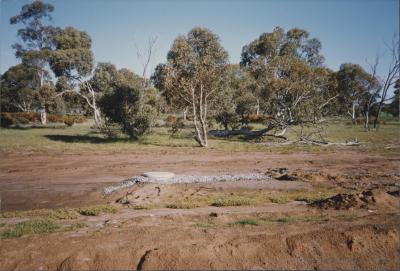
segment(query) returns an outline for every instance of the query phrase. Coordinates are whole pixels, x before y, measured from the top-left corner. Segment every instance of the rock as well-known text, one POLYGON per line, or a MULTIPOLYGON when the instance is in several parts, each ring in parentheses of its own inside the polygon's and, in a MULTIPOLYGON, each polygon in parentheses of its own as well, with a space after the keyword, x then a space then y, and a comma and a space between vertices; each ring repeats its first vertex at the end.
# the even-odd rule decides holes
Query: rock
POLYGON ((174 173, 170 172, 146 172, 141 175, 145 177, 146 177, 160 181, 162 181, 170 179, 174 177, 175 175, 174 173))

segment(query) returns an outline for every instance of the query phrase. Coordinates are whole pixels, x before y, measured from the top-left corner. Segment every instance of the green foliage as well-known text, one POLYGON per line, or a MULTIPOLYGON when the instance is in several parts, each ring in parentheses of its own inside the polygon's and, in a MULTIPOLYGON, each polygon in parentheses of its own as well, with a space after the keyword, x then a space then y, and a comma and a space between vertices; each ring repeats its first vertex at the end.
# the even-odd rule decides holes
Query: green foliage
POLYGON ((164 90, 166 101, 177 109, 182 109, 189 106, 192 110, 195 127, 195 140, 203 147, 207 147, 208 113, 211 108, 216 106, 217 97, 222 94, 228 59, 228 54, 220 44, 218 36, 209 30, 201 27, 195 27, 185 36, 180 36, 175 39, 167 56, 167 64, 159 65, 152 77, 153 81, 157 87, 164 90))
MULTIPOLYGON (((364 70, 360 65, 356 64, 349 63, 345 63, 340 66, 340 70, 336 73, 337 83, 337 93, 339 94, 338 101, 339 101, 338 106, 339 112, 344 115, 352 111, 353 103, 356 109, 361 108, 363 111, 367 105, 374 102, 378 96, 372 97, 371 91, 379 88, 379 84, 377 80, 371 75, 364 70)), ((355 115, 355 119, 361 113, 360 110, 357 110, 355 115)), ((356 121, 353 119, 353 123, 356 121)))
POLYGON ((237 226, 235 225, 242 226, 248 225, 255 226, 259 225, 259 222, 256 220, 248 219, 243 219, 245 220, 240 220, 229 223, 227 224, 231 226, 237 226))
POLYGON ((114 123, 120 125, 122 131, 132 138, 137 138, 148 132, 153 125, 155 117, 157 114, 156 109, 152 106, 157 102, 153 92, 145 92, 141 79, 137 75, 130 71, 124 69, 117 72, 116 76, 114 81, 106 83, 102 82, 103 86, 108 85, 108 91, 104 93, 99 102, 101 110, 105 116, 108 123, 114 123))
POLYGON ((51 233, 59 229, 59 225, 54 222, 54 221, 47 219, 43 219, 41 220, 33 220, 21 222, 16 224, 13 228, 5 230, 0 233, 0 237, 3 239, 8 238, 14 238, 29 234, 36 234, 51 233))
POLYGON ((225 196, 227 197, 219 198, 218 198, 211 203, 211 206, 221 207, 226 206, 237 206, 250 205, 255 202, 250 199, 252 198, 237 196, 225 196))
POLYGON ((57 77, 62 76, 70 77, 76 73, 80 76, 85 76, 89 75, 93 68, 93 54, 91 50, 91 38, 86 32, 80 31, 72 27, 68 27, 58 31, 54 38, 55 50, 51 51, 49 65, 57 77))
POLYGON ((13 112, 18 111, 30 111, 39 104, 36 98, 38 95, 38 84, 39 84, 35 68, 27 65, 20 64, 10 67, 1 77, 1 105, 2 111, 9 111, 13 112))
MULTIPOLYGON (((257 91, 260 104, 266 113, 272 117, 270 123, 273 127, 283 129, 290 125, 306 123, 316 125, 323 114, 326 101, 335 96, 332 92, 332 70, 322 67, 323 57, 319 52, 322 44, 315 38, 309 38, 309 32, 296 28, 291 29, 285 33, 282 28, 277 27, 270 33, 264 33, 257 39, 243 47, 242 53, 241 66, 250 73, 255 81, 253 85, 257 91)), ((252 98, 249 93, 243 93, 241 100, 241 107, 239 111, 245 114, 251 114, 252 98)))
POLYGON ((88 207, 84 208, 80 208, 78 209, 78 213, 85 216, 96 216, 103 213, 115 213, 117 212, 117 208, 115 206, 109 205, 100 205, 96 206, 88 207))

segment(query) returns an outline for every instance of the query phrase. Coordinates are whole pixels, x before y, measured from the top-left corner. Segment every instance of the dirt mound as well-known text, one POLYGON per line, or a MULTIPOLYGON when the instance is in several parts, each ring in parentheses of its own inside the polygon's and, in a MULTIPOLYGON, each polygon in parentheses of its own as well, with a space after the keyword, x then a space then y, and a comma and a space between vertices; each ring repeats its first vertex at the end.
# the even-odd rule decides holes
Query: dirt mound
POLYGON ((316 206, 325 209, 329 209, 344 210, 352 208, 362 208, 369 209, 378 208, 395 209, 399 209, 400 203, 399 197, 396 197, 396 192, 398 195, 398 191, 393 192, 393 191, 388 192, 380 190, 369 190, 361 192, 360 194, 353 194, 341 193, 327 199, 321 200, 316 202, 311 205, 316 206))

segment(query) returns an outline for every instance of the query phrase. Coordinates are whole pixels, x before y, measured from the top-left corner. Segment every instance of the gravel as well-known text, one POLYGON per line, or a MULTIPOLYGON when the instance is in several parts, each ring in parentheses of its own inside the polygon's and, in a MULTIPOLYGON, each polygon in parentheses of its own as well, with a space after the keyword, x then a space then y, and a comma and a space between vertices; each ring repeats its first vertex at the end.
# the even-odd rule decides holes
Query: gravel
POLYGON ((164 180, 159 180, 147 177, 141 176, 134 176, 128 179, 127 179, 116 185, 107 187, 103 189, 103 195, 109 195, 115 191, 133 186, 140 183, 154 183, 163 184, 186 183, 206 183, 215 182, 232 181, 255 180, 268 180, 273 179, 268 175, 257 173, 248 173, 246 174, 237 174, 233 175, 229 174, 217 175, 208 175, 204 176, 200 175, 176 175, 172 178, 164 180))

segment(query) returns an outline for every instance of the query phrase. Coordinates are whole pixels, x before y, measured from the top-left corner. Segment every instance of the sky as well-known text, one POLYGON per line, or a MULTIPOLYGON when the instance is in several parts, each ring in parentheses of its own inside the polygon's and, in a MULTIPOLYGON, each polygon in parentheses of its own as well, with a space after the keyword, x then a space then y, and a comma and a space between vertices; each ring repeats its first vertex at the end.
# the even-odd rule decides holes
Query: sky
MULTIPOLYGON (((322 43, 322 54, 326 57, 325 66, 337 71, 342 63, 357 63, 368 69, 366 59, 373 61, 378 52, 382 57, 378 72, 383 75, 389 63, 389 56, 384 42, 391 42, 394 33, 399 33, 399 0, 213 0, 61 0, 48 0, 55 8, 53 15, 54 25, 62 27, 71 26, 87 32, 92 37, 92 48, 97 62, 111 62, 119 68, 128 68, 141 75, 142 67, 137 56, 137 48, 144 50, 149 39, 154 36, 158 37, 150 67, 152 69, 159 63, 165 63, 167 53, 174 39, 179 35, 185 35, 195 26, 207 27, 219 36, 222 45, 229 53, 231 63, 239 63, 242 47, 257 38, 263 33, 272 31, 275 26, 281 26, 286 30, 295 27, 306 29, 312 38, 318 38, 322 43)), ((18 41, 17 31, 22 25, 9 25, 9 18, 19 13, 22 5, 31 2, 27 0, 1 0, 0 21, 0 73, 4 72, 11 66, 17 64, 11 45, 18 41)))

